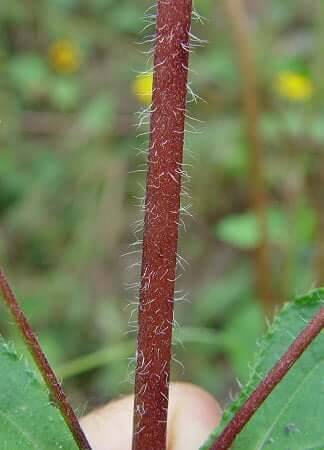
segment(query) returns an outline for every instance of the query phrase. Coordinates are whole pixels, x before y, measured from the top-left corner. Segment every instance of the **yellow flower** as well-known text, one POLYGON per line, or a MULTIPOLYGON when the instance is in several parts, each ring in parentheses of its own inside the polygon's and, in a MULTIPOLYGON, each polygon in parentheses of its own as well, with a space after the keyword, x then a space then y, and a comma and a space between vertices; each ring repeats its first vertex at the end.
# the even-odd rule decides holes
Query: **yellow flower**
POLYGON ((313 85, 310 79, 302 75, 295 72, 289 71, 282 71, 278 76, 276 82, 276 88, 279 95, 293 101, 306 101, 312 96, 313 92, 313 85))
POLYGON ((81 62, 80 54, 79 50, 71 41, 67 40, 59 40, 52 44, 52 45, 49 49, 48 55, 51 62, 57 72, 65 74, 72 73, 78 70, 80 66, 81 62))
POLYGON ((141 102, 149 105, 152 99, 153 81, 153 73, 149 74, 141 75, 136 78, 133 83, 132 88, 132 89, 134 93, 141 102))

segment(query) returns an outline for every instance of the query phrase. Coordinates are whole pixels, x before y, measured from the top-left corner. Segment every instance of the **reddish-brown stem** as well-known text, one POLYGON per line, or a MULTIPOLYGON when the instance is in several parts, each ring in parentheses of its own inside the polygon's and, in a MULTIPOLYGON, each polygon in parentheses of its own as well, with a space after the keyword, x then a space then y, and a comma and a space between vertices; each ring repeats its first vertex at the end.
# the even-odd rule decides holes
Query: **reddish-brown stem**
POLYGON ((159 0, 157 10, 156 41, 154 64, 153 98, 150 125, 149 157, 147 180, 141 280, 139 314, 139 322, 135 387, 133 435, 133 450, 162 450, 166 448, 166 437, 173 312, 174 290, 175 285, 181 181, 188 68, 189 44, 189 36, 192 4, 192 0, 159 0))
POLYGON ((91 448, 75 414, 55 374, 42 350, 29 322, 19 305, 17 300, 2 270, 0 268, 0 289, 4 299, 19 329, 34 360, 38 367, 49 390, 73 436, 78 447, 83 450, 91 450, 91 448))
POLYGON ((271 273, 269 251, 266 212, 267 214, 267 202, 264 183, 263 164, 262 165, 263 153, 263 144, 259 129, 259 99, 256 69, 250 42, 248 18, 244 7, 243 0, 225 0, 225 8, 230 22, 237 51, 242 81, 242 99, 244 107, 250 150, 250 157, 251 161, 250 170, 250 178, 251 202, 256 214, 258 221, 260 236, 260 241, 255 251, 255 269, 256 275, 257 293, 260 300, 266 313, 271 313, 274 306, 271 285, 271 273))
POLYGON ((210 450, 224 450, 229 449, 238 434, 281 380, 319 333, 324 327, 324 308, 321 308, 311 321, 307 325, 291 345, 287 351, 258 386, 223 431, 210 450))
POLYGON ((314 260, 314 270, 317 285, 322 286, 324 283, 324 241, 323 237, 324 217, 324 212, 322 207, 322 203, 324 188, 322 181, 324 172, 323 157, 320 151, 313 159, 309 177, 308 178, 308 183, 309 197, 314 209, 317 213, 316 236, 316 242, 314 260))

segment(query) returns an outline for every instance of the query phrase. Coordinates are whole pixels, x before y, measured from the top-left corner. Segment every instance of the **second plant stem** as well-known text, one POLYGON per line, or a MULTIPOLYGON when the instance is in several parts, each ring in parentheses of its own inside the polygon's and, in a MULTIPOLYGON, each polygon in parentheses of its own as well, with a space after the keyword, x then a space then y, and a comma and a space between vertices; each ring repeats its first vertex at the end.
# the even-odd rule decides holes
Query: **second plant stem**
POLYGON ((32 356, 53 398, 73 436, 76 443, 80 450, 91 450, 91 447, 80 425, 76 415, 66 396, 60 383, 48 361, 27 318, 21 309, 16 297, 9 284, 4 273, 0 268, 0 288, 3 298, 9 309, 24 339, 28 349, 32 356))
POLYGON ((249 142, 250 152, 250 183, 251 203, 257 217, 260 240, 255 251, 255 265, 257 294, 263 306, 264 311, 269 314, 273 312, 274 305, 271 284, 271 270, 269 250, 269 243, 267 225, 267 202, 264 179, 263 166, 263 143, 259 128, 259 121, 260 113, 256 69, 250 42, 248 19, 244 4, 244 0, 225 0, 225 9, 232 29, 238 56, 240 72, 242 79, 242 99, 244 106, 247 130, 247 137, 249 142))
POLYGON ((260 383, 222 432, 210 450, 225 450, 229 449, 242 429, 278 384, 300 357, 307 348, 318 335, 324 326, 324 308, 321 308, 311 321, 307 325, 290 346, 286 352, 275 365, 267 375, 260 383))

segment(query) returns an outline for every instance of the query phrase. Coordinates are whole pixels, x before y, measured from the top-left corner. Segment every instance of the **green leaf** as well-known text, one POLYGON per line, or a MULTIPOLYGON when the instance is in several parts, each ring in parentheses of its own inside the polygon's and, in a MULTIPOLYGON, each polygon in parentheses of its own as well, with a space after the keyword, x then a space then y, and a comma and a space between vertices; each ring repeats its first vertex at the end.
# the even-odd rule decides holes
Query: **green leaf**
POLYGON ((199 160, 210 170, 216 171, 222 176, 239 176, 246 174, 248 166, 248 153, 245 145, 242 144, 242 120, 238 117, 230 117, 226 116, 219 120, 213 119, 210 124, 200 125, 199 129, 203 134, 192 134, 192 146, 200 155, 199 160), (214 142, 216 145, 210 146, 210 142, 214 142))
POLYGON ((225 49, 216 49, 211 48, 202 55, 200 62, 200 71, 199 78, 204 80, 217 82, 217 84, 222 86, 229 87, 233 88, 237 83, 238 77, 234 59, 232 53, 225 49))
POLYGON ((197 293, 197 301, 193 302, 193 315, 197 323, 212 323, 216 321, 221 322, 227 316, 233 314, 233 310, 250 299, 252 284, 252 271, 247 263, 231 270, 230 274, 225 274, 223 277, 208 283, 202 290, 197 293))
POLYGON ((61 7, 67 10, 71 10, 76 7, 79 6, 80 1, 78 0, 50 0, 49 3, 53 3, 56 6, 61 7))
POLYGON ((28 368, 25 361, 20 358, 11 347, 1 340, 0 345, 0 426, 1 450, 39 450, 52 449, 77 450, 77 447, 58 409, 50 402, 48 392, 44 385, 40 382, 35 373, 28 368))
POLYGON ((18 55, 12 58, 7 68, 9 77, 11 81, 17 90, 28 97, 31 97, 37 93, 47 91, 46 87, 49 77, 48 69, 45 63, 39 55, 35 53, 23 53, 25 54, 18 55))
MULTIPOLYGON (((234 246, 245 249, 250 249, 256 247, 260 241, 260 235, 258 227, 258 221, 254 212, 246 212, 248 213, 230 215, 226 217, 216 225, 215 231, 218 238, 234 246)), ((269 208, 267 215, 269 239, 274 243, 280 243, 285 239, 286 235, 285 217, 282 211, 277 208, 269 208)))
POLYGON ((307 203, 306 199, 300 198, 297 202, 293 217, 294 221, 293 225, 294 229, 290 231, 293 233, 295 239, 298 244, 306 244, 310 242, 314 239, 316 231, 316 227, 317 221, 316 212, 309 203, 307 203))
POLYGON ((226 326, 224 332, 225 338, 225 350, 232 365, 236 376, 241 382, 247 382, 249 375, 249 368, 248 363, 253 346, 259 336, 261 335, 264 328, 264 318, 257 301, 251 302, 243 305, 233 316, 226 326))
POLYGON ((138 7, 131 3, 129 4, 125 4, 122 9, 119 6, 113 9, 113 10, 110 14, 110 20, 119 31, 127 33, 134 33, 138 32, 140 28, 138 18, 138 7))
POLYGON ((112 127, 112 124, 115 111, 115 103, 112 97, 108 95, 101 94, 101 95, 95 98, 90 102, 82 113, 80 118, 82 126, 88 130, 94 133, 99 133, 105 131, 109 131, 109 127, 112 127))
MULTIPOLYGON (((280 450, 292 449, 297 450, 320 450, 324 448, 323 420, 324 414, 324 384, 323 380, 324 362, 324 333, 322 332, 313 342, 247 424, 237 438, 232 448, 234 450, 255 450, 259 449, 280 450)), ((285 305, 266 335, 260 343, 260 347, 255 359, 250 379, 237 398, 224 413, 221 423, 207 443, 201 449, 207 450, 215 439, 263 378, 285 352, 298 334, 303 330, 307 323, 324 304, 324 289, 316 289, 303 296, 297 298, 293 303, 285 305)))
POLYGON ((82 87, 78 80, 73 78, 68 78, 58 77, 53 80, 52 85, 50 90, 49 95, 54 106, 64 111, 65 110, 69 111, 70 110, 77 106, 81 99, 82 95, 82 87))

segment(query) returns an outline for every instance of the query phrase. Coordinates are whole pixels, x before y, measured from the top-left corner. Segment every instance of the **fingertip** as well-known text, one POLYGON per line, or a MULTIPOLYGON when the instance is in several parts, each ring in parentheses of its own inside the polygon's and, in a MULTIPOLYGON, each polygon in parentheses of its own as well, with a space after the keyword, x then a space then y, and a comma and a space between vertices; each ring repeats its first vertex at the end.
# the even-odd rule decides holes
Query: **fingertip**
POLYGON ((170 422, 169 431, 168 450, 197 450, 207 439, 212 431, 216 428, 220 421, 222 413, 220 406, 214 398, 205 390, 197 386, 187 383, 176 383, 170 386, 170 422))
MULTIPOLYGON (((189 383, 171 383, 170 388, 170 395, 168 419, 168 450, 197 450, 207 439, 210 434, 218 424, 222 413, 217 401, 205 390, 189 383)), ((132 422, 134 397, 130 395, 98 409, 81 419, 81 425, 88 438, 93 450, 130 450, 132 438, 132 422)))
POLYGON ((80 420, 81 425, 90 443, 93 450, 127 450, 131 449, 132 435, 132 426, 133 404, 134 400, 132 395, 130 395, 112 402, 107 405, 92 412, 80 420))

